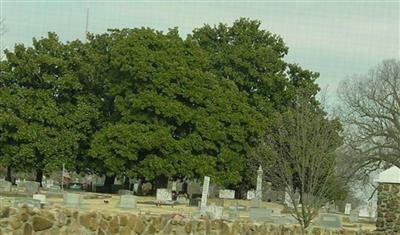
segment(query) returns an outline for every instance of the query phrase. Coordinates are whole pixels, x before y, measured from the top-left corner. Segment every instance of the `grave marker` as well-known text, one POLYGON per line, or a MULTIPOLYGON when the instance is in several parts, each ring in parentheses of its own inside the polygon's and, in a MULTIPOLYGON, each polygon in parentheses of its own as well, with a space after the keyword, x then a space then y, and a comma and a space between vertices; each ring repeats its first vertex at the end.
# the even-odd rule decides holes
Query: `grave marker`
POLYGON ((209 189, 210 177, 206 176, 205 175, 204 180, 202 194, 200 207, 202 211, 205 211, 207 206, 208 191, 209 189))
POLYGON ((35 199, 40 201, 40 205, 41 204, 43 205, 47 203, 46 196, 47 195, 41 194, 34 194, 33 197, 33 199, 35 199))
POLYGON ((171 190, 164 188, 161 188, 157 189, 156 197, 156 201, 161 202, 165 202, 172 201, 172 194, 171 190))
POLYGON ((351 212, 351 204, 350 203, 346 203, 345 208, 345 212, 343 212, 347 215, 349 215, 351 212))
POLYGON ((35 199, 25 198, 17 198, 19 199, 15 199, 14 204, 15 207, 21 207, 23 205, 27 205, 28 207, 35 208, 41 208, 41 204, 39 200, 35 199))
POLYGON ((342 227, 341 220, 339 216, 334 214, 320 214, 320 216, 318 222, 318 226, 326 228, 339 229, 342 227))
POLYGON ((246 196, 247 200, 253 200, 251 199, 255 198, 256 194, 256 191, 254 190, 251 190, 247 191, 247 198, 246 196))
POLYGON ((225 190, 220 190, 219 193, 219 198, 228 199, 234 199, 235 197, 235 192, 234 190, 230 190, 224 189, 225 190))
POLYGON ((349 219, 350 223, 358 223, 359 217, 359 213, 356 211, 354 210, 350 212, 349 219))
POLYGON ((83 200, 83 196, 81 194, 73 193, 65 193, 63 199, 64 205, 68 207, 79 208, 81 208, 83 200))
POLYGON ((11 184, 12 186, 11 182, 3 180, 0 180, 0 192, 10 192, 11 190, 11 184))
POLYGON ((122 194, 121 196, 120 194, 120 199, 119 203, 117 207, 124 209, 137 209, 137 201, 135 196, 130 194, 122 194))
POLYGON ((257 176, 256 193, 256 197, 261 200, 262 198, 262 183, 263 171, 261 165, 260 165, 257 171, 257 176))

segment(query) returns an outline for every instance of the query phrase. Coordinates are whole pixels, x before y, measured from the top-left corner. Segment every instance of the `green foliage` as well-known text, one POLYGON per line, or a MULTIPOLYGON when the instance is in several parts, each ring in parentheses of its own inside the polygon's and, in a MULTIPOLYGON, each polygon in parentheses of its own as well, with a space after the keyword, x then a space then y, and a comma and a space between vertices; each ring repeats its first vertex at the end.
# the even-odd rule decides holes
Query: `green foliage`
POLYGON ((289 51, 280 37, 260 28, 260 22, 247 19, 239 19, 231 26, 220 24, 214 27, 206 25, 196 30, 184 40, 180 37, 176 28, 165 33, 148 28, 113 30, 97 35, 89 35, 86 43, 75 41, 61 44, 56 34, 50 32, 47 38, 33 39, 33 47, 17 44, 13 52, 6 52, 7 58, 1 63, 0 84, 0 161, 4 164, 22 169, 51 171, 66 163, 68 168, 74 168, 79 171, 90 171, 111 176, 124 176, 155 180, 159 178, 201 178, 205 175, 211 176, 213 181, 225 186, 236 185, 241 182, 248 187, 252 186, 248 165, 254 158, 256 148, 259 144, 266 126, 274 124, 276 115, 295 105, 299 89, 307 92, 309 101, 318 104, 314 97, 319 89, 315 82, 319 74, 303 69, 296 65, 287 63, 282 59, 289 51))

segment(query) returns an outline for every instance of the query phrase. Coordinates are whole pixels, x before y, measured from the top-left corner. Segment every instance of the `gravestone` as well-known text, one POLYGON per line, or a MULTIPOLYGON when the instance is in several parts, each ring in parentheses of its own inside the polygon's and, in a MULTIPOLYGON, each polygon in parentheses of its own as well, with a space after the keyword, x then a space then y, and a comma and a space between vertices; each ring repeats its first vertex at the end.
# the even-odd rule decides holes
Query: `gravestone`
POLYGON ((338 229, 342 228, 341 220, 339 216, 335 214, 320 214, 319 219, 317 225, 321 227, 334 229, 338 229))
POLYGON ((192 207, 198 207, 199 205, 200 202, 201 204, 201 198, 190 198, 189 201, 189 206, 192 207))
POLYGON ((236 191, 232 190, 222 189, 224 190, 220 190, 219 193, 219 198, 228 199, 234 199, 235 197, 235 192, 236 191))
POLYGON ((214 205, 211 205, 206 207, 206 211, 210 218, 211 219, 222 219, 223 215, 223 207, 214 205))
POLYGON ((83 195, 75 193, 65 193, 63 199, 64 205, 68 207, 77 208, 81 208, 83 203, 83 195))
POLYGON ((27 205, 28 207, 35 208, 41 208, 41 204, 39 200, 35 199, 25 198, 17 198, 16 200, 15 198, 14 205, 16 207, 21 207, 23 205, 27 205))
POLYGON ((201 205, 200 207, 202 211, 205 211, 207 206, 208 193, 209 189, 210 177, 206 176, 204 176, 203 188, 202 193, 201 201, 201 205))
POLYGON ((119 191, 118 189, 118 195, 133 195, 133 191, 128 190, 124 189, 120 189, 119 191))
POLYGON ((369 211, 367 207, 363 207, 359 208, 359 217, 369 218, 370 216, 370 215, 369 211))
POLYGON ((262 200, 262 183, 263 171, 261 165, 260 165, 257 171, 257 175, 256 192, 256 197, 261 200, 262 200))
POLYGON ((274 222, 273 222, 274 224, 289 225, 294 224, 298 224, 298 221, 290 215, 289 216, 285 216, 273 215, 273 217, 272 217, 274 222))
POLYGON ((269 208, 250 208, 249 211, 249 215, 250 219, 254 220, 263 221, 270 221, 272 222, 273 220, 272 215, 273 217, 274 210, 269 208))
POLYGON ((259 198, 255 197, 252 199, 251 198, 251 202, 250 207, 253 208, 260 208, 262 206, 262 202, 259 198))
POLYGON ((56 193, 61 192, 61 189, 59 185, 53 185, 49 187, 48 186, 48 191, 51 192, 56 193))
POLYGON ((349 218, 350 223, 358 223, 359 219, 359 214, 356 210, 352 210, 350 213, 349 218))
POLYGON ((137 209, 137 201, 135 196, 130 194, 122 194, 121 196, 120 194, 120 199, 117 207, 124 209, 137 209))
POLYGON ((139 186, 139 182, 137 182, 133 184, 133 191, 136 193, 138 193, 139 186))
POLYGON ((247 198, 246 196, 247 200, 253 200, 251 199, 255 198, 256 193, 255 190, 250 190, 248 191, 247 192, 247 198))
POLYGON ((40 201, 40 205, 41 204, 43 205, 47 203, 46 196, 47 195, 41 194, 34 194, 33 197, 33 199, 35 199, 40 201))
POLYGON ((156 201, 159 202, 165 202, 172 201, 172 194, 171 190, 164 188, 161 188, 157 189, 156 197, 156 201))
POLYGON ((38 182, 32 181, 22 181, 17 185, 18 189, 19 189, 28 194, 34 194, 38 192, 40 184, 38 182))
POLYGON ((176 201, 176 202, 180 204, 185 204, 186 206, 189 202, 189 200, 184 196, 179 196, 178 194, 176 201))
POLYGON ((0 180, 0 192, 11 192, 11 184, 12 186, 11 182, 3 180, 0 180))
POLYGON ((46 181, 46 188, 48 188, 54 185, 54 180, 50 179, 49 179, 47 180, 46 181))
POLYGON ((351 212, 351 204, 350 203, 346 203, 345 207, 345 211, 344 214, 349 215, 351 212))

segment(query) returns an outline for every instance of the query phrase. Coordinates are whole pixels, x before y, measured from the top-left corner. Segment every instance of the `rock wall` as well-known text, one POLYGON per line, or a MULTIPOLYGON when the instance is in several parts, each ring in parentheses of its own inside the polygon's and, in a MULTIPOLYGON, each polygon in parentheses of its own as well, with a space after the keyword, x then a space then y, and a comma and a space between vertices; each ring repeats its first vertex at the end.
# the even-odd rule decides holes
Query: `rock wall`
POLYGON ((378 187, 377 219, 376 223, 377 231, 384 231, 390 233, 396 234, 400 234, 400 184, 381 183, 378 187))
MULTIPOLYGON (((287 226, 264 223, 255 223, 247 220, 238 220, 234 222, 223 220, 191 219, 177 214, 165 215, 157 215, 122 213, 118 213, 95 211, 75 210, 58 207, 46 209, 31 209, 25 206, 18 209, 9 207, 3 207, 0 211, 0 235, 9 234, 21 234, 26 235, 39 234, 60 235, 75 234, 127 234, 166 234, 219 235, 252 234, 259 235, 294 235, 301 234, 301 230, 299 226, 287 226)), ((319 228, 314 228, 304 234, 313 235, 360 235, 387 234, 383 232, 377 233, 365 231, 336 230, 326 230, 319 228)))

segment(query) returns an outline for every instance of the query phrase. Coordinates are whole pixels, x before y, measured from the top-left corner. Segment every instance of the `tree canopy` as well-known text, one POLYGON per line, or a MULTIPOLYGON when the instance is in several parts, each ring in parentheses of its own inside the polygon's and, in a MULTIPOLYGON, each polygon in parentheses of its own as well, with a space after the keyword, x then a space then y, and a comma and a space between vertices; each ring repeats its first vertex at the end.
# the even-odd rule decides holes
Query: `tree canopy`
POLYGON ((90 171, 110 177, 123 176, 162 181, 169 178, 201 178, 205 175, 213 176, 213 181, 225 186, 233 186, 241 182, 247 184, 251 183, 248 168, 249 162, 254 160, 255 150, 261 142, 266 127, 276 121, 276 113, 280 113, 295 105, 298 91, 306 92, 309 103, 317 104, 315 96, 319 89, 315 81, 319 75, 283 60, 288 51, 281 37, 260 28, 260 22, 243 18, 234 22, 232 26, 221 24, 214 26, 205 25, 183 39, 176 28, 163 32, 148 28, 114 29, 102 34, 89 34, 86 42, 76 41, 61 43, 55 33, 50 33, 46 38, 34 39, 31 48, 18 43, 13 51, 7 51, 5 60, 1 62, 0 85, 0 151, 2 164, 38 171, 38 181, 44 171, 51 171, 65 163, 78 171, 90 171))

